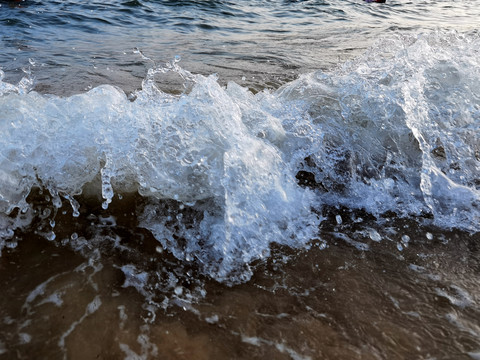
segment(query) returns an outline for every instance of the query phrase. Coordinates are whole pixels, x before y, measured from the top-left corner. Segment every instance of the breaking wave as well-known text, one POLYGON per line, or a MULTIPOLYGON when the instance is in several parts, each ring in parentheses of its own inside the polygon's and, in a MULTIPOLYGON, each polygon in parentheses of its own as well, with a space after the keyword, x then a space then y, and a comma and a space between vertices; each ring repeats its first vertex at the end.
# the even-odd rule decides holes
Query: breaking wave
POLYGON ((233 82, 220 86, 216 76, 195 75, 181 68, 177 59, 161 66, 155 65, 149 70, 140 90, 129 96, 115 86, 103 85, 84 93, 68 97, 40 94, 32 90, 32 76, 27 76, 15 86, 4 81, 0 71, 0 248, 13 245, 14 234, 41 216, 50 219, 49 240, 55 237, 55 214, 65 200, 71 204, 73 217, 81 215, 82 203, 101 195, 102 211, 107 211, 115 196, 138 193, 144 201, 134 214, 139 226, 149 230, 164 249, 180 260, 195 263, 202 273, 221 282, 234 283, 248 280, 252 273, 250 263, 269 256, 272 243, 299 248, 320 237, 326 209, 339 208, 365 211, 380 221, 385 214, 418 219, 443 228, 457 228, 471 232, 480 231, 480 39, 477 33, 433 32, 419 35, 397 35, 381 39, 361 57, 330 71, 306 74, 276 90, 265 90, 255 94, 233 82), (161 91, 156 81, 167 71, 183 78, 186 90, 178 96, 161 91), (46 215, 36 210, 32 192, 38 188, 54 209, 46 215))

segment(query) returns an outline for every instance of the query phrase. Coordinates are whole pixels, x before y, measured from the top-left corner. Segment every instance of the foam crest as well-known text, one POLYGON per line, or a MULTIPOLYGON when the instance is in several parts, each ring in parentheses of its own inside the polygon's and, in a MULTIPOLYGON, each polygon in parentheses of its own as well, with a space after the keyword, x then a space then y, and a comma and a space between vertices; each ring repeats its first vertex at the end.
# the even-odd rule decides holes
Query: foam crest
MULTIPOLYGON (((232 283, 249 279, 253 261, 269 256, 272 242, 300 248, 316 237, 321 220, 318 216, 324 205, 364 210, 379 218, 388 211, 402 217, 423 217, 442 227, 455 227, 474 232, 479 230, 480 208, 480 102, 479 39, 477 34, 438 33, 383 38, 363 56, 332 71, 307 74, 273 92, 266 90, 255 95, 236 83, 220 86, 215 75, 205 76, 191 74, 178 65, 179 58, 163 66, 153 65, 139 91, 129 100, 122 90, 105 84, 85 93, 65 98, 23 90, 29 81, 14 85, 3 82, 0 75, 0 183, 0 201, 2 248, 18 227, 31 220, 28 197, 33 188, 47 189, 54 208, 61 207, 63 197, 72 204, 74 216, 78 216, 88 186, 95 188, 107 211, 114 195, 137 192, 146 199, 136 214, 141 226, 150 230, 163 247, 179 259, 195 263, 202 272, 218 280, 232 283), (185 93, 175 96, 161 91, 157 85, 158 76, 168 72, 177 74, 185 80, 185 93)), ((372 241, 382 237, 375 233, 372 241)))
POLYGON ((431 216, 436 224, 445 227, 457 227, 472 231, 478 231, 480 196, 479 188, 480 164, 478 136, 480 129, 479 66, 477 54, 480 42, 477 34, 459 34, 453 32, 391 37, 381 40, 362 57, 346 64, 334 72, 308 74, 280 89, 279 96, 303 106, 322 133, 321 146, 305 160, 304 169, 315 175, 316 186, 325 192, 321 199, 333 205, 341 204, 350 208, 362 208, 377 216, 389 210, 403 216, 431 216))
POLYGON ((308 242, 315 234, 320 221, 311 211, 313 195, 310 190, 300 188, 295 182, 295 173, 281 147, 288 137, 280 120, 263 108, 257 98, 234 83, 225 88, 219 85, 215 76, 191 76, 173 63, 167 70, 175 71, 192 82, 190 92, 177 97, 161 92, 150 77, 166 69, 154 69, 144 83, 143 90, 136 92, 136 101, 129 101, 122 91, 111 86, 100 86, 86 93, 66 98, 29 93, 9 92, 0 98, 1 122, 6 134, 1 143, 6 155, 2 159, 2 212, 8 214, 16 207, 27 206, 26 199, 33 187, 47 188, 52 196, 53 206, 61 207, 61 196, 70 201, 77 212, 79 204, 74 197, 80 195, 86 185, 100 179, 103 208, 107 209, 115 193, 138 192, 150 201, 141 218, 141 226, 148 228, 167 249, 181 259, 197 259, 204 272, 220 280, 237 281, 232 274, 241 268, 237 280, 249 278, 248 262, 268 255, 270 243, 277 242, 296 246, 308 242), (167 205, 174 210, 173 217, 163 212, 167 205), (195 214, 188 218, 183 212, 195 214))

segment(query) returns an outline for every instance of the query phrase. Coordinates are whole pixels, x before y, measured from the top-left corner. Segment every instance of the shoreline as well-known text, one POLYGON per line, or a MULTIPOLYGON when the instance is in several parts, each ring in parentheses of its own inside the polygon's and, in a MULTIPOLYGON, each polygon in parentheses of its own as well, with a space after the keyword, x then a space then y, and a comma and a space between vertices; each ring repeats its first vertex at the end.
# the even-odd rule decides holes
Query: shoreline
MULTIPOLYGON (((6 291, 0 312, 5 325, 0 336, 8 340, 4 346, 7 353, 46 355, 55 358, 63 354, 71 359, 99 356, 105 360, 131 355, 173 358, 208 359, 216 356, 243 359, 269 356, 277 358, 312 358, 361 359, 373 357, 399 359, 409 356, 452 356, 467 359, 480 351, 475 323, 480 319, 478 284, 475 274, 480 266, 480 236, 429 228, 425 230, 414 223, 392 224, 397 230, 409 225, 410 244, 400 252, 392 241, 371 242, 371 249, 366 251, 333 236, 335 231, 324 231, 324 243, 313 244, 307 249, 274 248, 271 258, 258 264, 251 281, 231 287, 200 277, 165 252, 155 253, 156 261, 148 265, 145 256, 153 252, 154 241, 143 236, 122 234, 128 248, 141 238, 141 256, 133 263, 129 251, 118 247, 109 249, 111 242, 97 243, 86 258, 68 247, 25 232, 16 249, 7 249, 0 259, 1 268, 0 284, 6 291), (146 275, 152 277, 160 272, 166 288, 141 284, 146 275), (165 280, 174 273, 175 285, 165 280), (124 272, 127 265, 134 272, 124 272), (427 231, 433 240, 426 238, 427 231)), ((333 230, 344 231, 349 225, 332 224, 333 230)), ((120 233, 123 225, 119 224, 108 230, 120 233)))

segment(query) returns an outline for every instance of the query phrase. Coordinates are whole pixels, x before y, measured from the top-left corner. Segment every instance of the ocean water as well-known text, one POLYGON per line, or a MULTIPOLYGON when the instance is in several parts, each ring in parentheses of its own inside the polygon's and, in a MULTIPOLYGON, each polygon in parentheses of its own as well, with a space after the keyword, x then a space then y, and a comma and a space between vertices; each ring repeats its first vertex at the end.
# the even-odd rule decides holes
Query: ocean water
POLYGON ((43 1, 0 1, 0 284, 4 290, 0 310, 0 358, 107 359, 249 359, 271 357, 277 359, 480 359, 480 246, 480 35, 477 28, 480 11, 475 1, 391 1, 381 4, 358 1, 174 1, 48 2, 43 1))

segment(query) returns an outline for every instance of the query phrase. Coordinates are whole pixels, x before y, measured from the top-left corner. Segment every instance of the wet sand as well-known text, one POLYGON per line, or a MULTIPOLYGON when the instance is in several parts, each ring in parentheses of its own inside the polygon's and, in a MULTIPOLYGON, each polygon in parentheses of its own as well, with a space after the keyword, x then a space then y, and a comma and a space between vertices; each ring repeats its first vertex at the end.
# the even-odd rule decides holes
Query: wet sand
POLYGON ((174 259, 167 251, 159 252, 156 240, 145 230, 135 227, 134 218, 127 216, 126 208, 113 206, 109 214, 95 218, 86 216, 87 210, 74 220, 68 212, 57 215, 56 240, 50 241, 35 233, 42 226, 37 223, 30 230, 18 235, 18 247, 4 250, 0 262, 0 287, 3 291, 0 307, 0 358, 11 359, 303 359, 474 359, 480 358, 480 236, 429 228, 397 219, 385 219, 382 226, 354 215, 342 214, 343 222, 339 226, 332 212, 321 228, 322 240, 315 240, 309 249, 276 248, 269 260, 255 264, 254 278, 244 284, 229 286, 204 278, 194 267, 174 259), (381 233, 384 240, 377 242, 376 235, 381 233), (67 242, 66 233, 73 234, 67 242))

